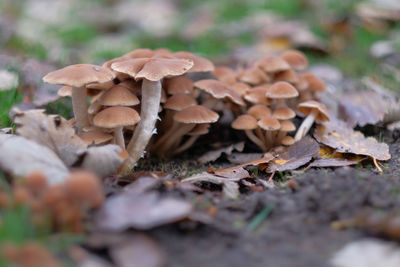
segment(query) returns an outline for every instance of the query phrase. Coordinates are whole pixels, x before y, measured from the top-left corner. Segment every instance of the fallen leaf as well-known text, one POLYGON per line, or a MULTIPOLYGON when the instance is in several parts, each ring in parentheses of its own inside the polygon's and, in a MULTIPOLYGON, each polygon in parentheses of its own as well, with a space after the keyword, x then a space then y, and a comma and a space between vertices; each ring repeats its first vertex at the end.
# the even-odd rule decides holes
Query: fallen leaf
POLYGON ((263 154, 261 153, 241 153, 233 152, 232 154, 227 157, 230 162, 236 164, 242 164, 259 159, 263 157, 263 154))
POLYGON ((227 147, 211 151, 208 152, 199 157, 198 160, 201 164, 214 161, 221 157, 223 153, 227 155, 231 155, 234 150, 241 152, 244 148, 244 142, 240 142, 235 144, 234 144, 227 147))
POLYGON ((302 139, 293 145, 287 148, 282 152, 273 160, 269 164, 267 168, 267 172, 271 172, 293 170, 298 168, 302 166, 311 161, 312 157, 316 156, 319 151, 319 145, 315 140, 307 136, 302 139))
POLYGON ((96 223, 101 230, 121 232, 131 227, 140 230, 147 230, 166 224, 172 223, 182 219, 188 216, 192 209, 192 205, 190 203, 183 200, 171 197, 164 197, 155 192, 150 192, 143 194, 136 194, 128 192, 123 192, 119 194, 108 198, 97 215, 96 223))
POLYGON ((16 133, 30 140, 47 147, 56 153, 63 162, 68 166, 72 166, 86 150, 86 144, 76 135, 74 130, 66 120, 60 116, 56 115, 47 115, 43 113, 43 110, 29 110, 24 112, 18 113, 14 116, 14 121, 17 126, 16 133))
POLYGON ((335 149, 336 152, 345 153, 352 153, 358 155, 363 155, 368 156, 377 160, 389 160, 391 157, 388 145, 384 143, 379 143, 375 138, 371 137, 365 137, 362 133, 347 127, 345 123, 341 121, 335 120, 331 120, 330 122, 323 125, 318 125, 314 133, 314 136, 318 142, 335 149))
POLYGON ((340 167, 354 165, 360 162, 366 158, 347 153, 346 154, 337 152, 333 149, 329 147, 325 146, 321 146, 323 147, 320 147, 318 157, 312 162, 307 166, 310 167, 340 167))
POLYGON ((41 171, 46 177, 49 184, 55 184, 63 182, 69 175, 69 171, 64 164, 53 151, 46 147, 29 140, 23 137, 14 135, 2 134, 0 136, 0 169, 5 172, 9 173, 15 177, 25 177, 35 171, 41 171))
POLYGON ((241 166, 237 166, 239 167, 234 167, 222 169, 218 169, 214 171, 214 174, 218 176, 229 178, 246 178, 250 177, 250 176, 247 170, 246 170, 241 166))

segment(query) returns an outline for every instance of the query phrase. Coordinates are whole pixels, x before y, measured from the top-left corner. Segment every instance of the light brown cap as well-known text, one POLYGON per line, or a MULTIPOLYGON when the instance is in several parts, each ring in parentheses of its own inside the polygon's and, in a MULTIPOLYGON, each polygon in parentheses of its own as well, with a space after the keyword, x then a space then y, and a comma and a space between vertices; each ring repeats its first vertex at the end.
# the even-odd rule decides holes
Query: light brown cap
POLYGON ((108 69, 100 66, 88 64, 79 64, 75 65, 71 65, 66 67, 49 73, 43 77, 43 81, 52 84, 68 85, 74 87, 82 87, 90 83, 96 83, 94 82, 103 83, 109 81, 115 78, 115 74, 108 69))
POLYGON ((131 92, 138 96, 142 95, 141 94, 141 81, 136 81, 132 79, 127 79, 117 85, 122 86, 123 86, 130 90, 131 90, 131 92))
POLYGON ((99 101, 101 105, 108 106, 132 106, 137 105, 141 102, 140 101, 137 96, 133 94, 130 90, 123 86, 119 85, 115 85, 115 86, 108 90, 103 93, 99 101))
POLYGON ((104 91, 101 91, 103 92, 91 98, 89 107, 88 108, 88 114, 92 115, 96 113, 100 110, 102 106, 101 107, 100 100, 101 97, 104 93, 104 91))
POLYGON ((300 71, 306 69, 308 65, 308 61, 306 56, 301 52, 297 50, 288 50, 282 54, 282 58, 295 70, 300 71))
POLYGON ((86 88, 90 89, 103 90, 107 90, 111 88, 111 87, 115 85, 113 81, 112 80, 104 83, 91 83, 87 85, 86 84, 86 88))
POLYGON ((243 96, 247 91, 251 89, 251 87, 245 83, 238 82, 234 82, 236 83, 231 84, 231 88, 237 93, 241 96, 243 96))
POLYGON ((265 96, 271 99, 283 99, 294 98, 298 96, 299 94, 295 87, 294 87, 290 84, 287 82, 280 81, 275 83, 272 86, 267 89, 266 94, 265 96))
POLYGON ((282 139, 281 143, 286 146, 289 146, 294 144, 295 142, 294 138, 290 136, 286 136, 282 139))
POLYGON ((185 75, 180 75, 182 76, 173 77, 165 79, 163 88, 166 90, 169 95, 173 95, 179 93, 185 93, 187 94, 192 92, 194 87, 193 85, 193 81, 190 79, 185 75))
POLYGON ((278 73, 274 76, 274 80, 277 81, 285 81, 292 84, 296 84, 299 80, 298 76, 295 71, 294 71, 292 69, 288 70, 282 71, 278 73))
POLYGON ((203 135, 208 133, 209 131, 210 124, 208 123, 204 123, 202 124, 198 124, 186 135, 194 136, 203 135))
POLYGON ((254 66, 247 69, 240 71, 237 75, 238 79, 242 82, 244 82, 254 86, 257 85, 271 81, 270 77, 264 72, 262 70, 255 66, 254 66))
POLYGON ((183 94, 175 94, 167 99, 167 100, 163 106, 164 109, 169 109, 177 111, 179 111, 191 106, 197 105, 197 101, 191 95, 183 94))
POLYGON ((329 121, 329 113, 325 105, 316 101, 312 100, 308 100, 310 101, 303 102, 298 105, 298 110, 303 113, 303 114, 308 115, 314 110, 316 110, 318 111, 318 115, 317 115, 315 120, 318 122, 325 122, 329 121))
POLYGON ((275 118, 271 116, 267 116, 258 121, 258 126, 263 129, 269 131, 279 130, 280 129, 280 125, 279 121, 275 118))
POLYGON ((298 91, 302 91, 307 90, 309 85, 307 80, 301 75, 298 75, 298 80, 294 86, 295 86, 298 91))
POLYGON ((217 121, 219 117, 219 115, 213 111, 203 106, 197 105, 193 106, 191 106, 176 113, 173 118, 175 121, 183 123, 212 123, 217 121))
POLYGON ((111 140, 113 137, 112 135, 104 132, 98 129, 97 129, 86 132, 83 132, 78 136, 88 145, 92 144, 97 145, 102 144, 111 140))
POLYGON ((287 107, 280 107, 273 111, 273 113, 272 116, 279 120, 286 120, 294 118, 296 116, 295 112, 291 109, 287 107))
POLYGON ((249 102, 255 104, 270 104, 270 100, 266 97, 267 89, 272 85, 267 84, 265 85, 261 85, 248 90, 244 96, 244 99, 249 102))
POLYGON ((257 61, 255 64, 257 66, 263 70, 269 73, 273 73, 281 71, 290 69, 290 65, 284 60, 281 57, 273 55, 269 55, 257 61))
POLYGON ((57 92, 58 96, 63 97, 69 96, 70 98, 72 95, 72 87, 70 86, 64 86, 60 88, 57 92))
POLYGON ((151 81, 158 81, 167 76, 176 76, 181 75, 185 73, 193 66, 193 62, 185 59, 177 59, 155 58, 137 58, 119 62, 114 63, 110 66, 113 70, 127 74, 136 79, 144 78, 151 81))
POLYGON ((95 116, 93 120, 93 124, 98 127, 107 128, 114 128, 124 126, 128 126, 137 124, 140 120, 140 116, 134 109, 127 107, 115 106, 117 107, 110 107, 105 109, 101 111, 95 116))
POLYGON ((178 52, 172 54, 177 58, 186 59, 192 60, 194 64, 193 67, 187 72, 206 72, 213 71, 215 67, 213 63, 209 60, 205 58, 201 57, 198 56, 188 52, 182 51, 178 52))
POLYGON ((296 129, 295 125, 289 120, 282 120, 284 121, 280 121, 281 126, 280 129, 281 131, 290 132, 295 131, 296 129))
POLYGON ((250 130, 255 129, 258 127, 256 119, 250 115, 241 115, 235 119, 232 123, 231 126, 233 129, 242 130, 250 130))
POLYGON ((302 74, 302 76, 308 83, 308 90, 314 92, 320 91, 324 91, 326 88, 326 87, 325 83, 314 75, 314 74, 310 72, 306 72, 302 74))
POLYGON ((103 67, 107 68, 111 70, 111 65, 116 62, 125 61, 129 59, 129 58, 122 56, 120 57, 114 58, 103 63, 102 66, 103 67))
POLYGON ((237 78, 236 77, 237 75, 235 71, 227 67, 225 67, 219 66, 221 67, 216 67, 212 73, 217 79, 228 84, 233 84, 237 82, 237 78))
POLYGON ((220 99, 225 97, 229 99, 233 102, 241 106, 245 106, 245 103, 238 93, 237 93, 228 85, 220 81, 216 80, 209 79, 207 80, 201 80, 194 83, 194 86, 210 94, 215 98, 220 99))
POLYGON ((252 116, 256 119, 258 120, 266 116, 270 116, 271 114, 271 110, 266 106, 262 104, 256 104, 248 109, 247 113, 252 116))
POLYGON ((127 58, 148 58, 152 57, 155 53, 156 52, 150 49, 144 48, 140 48, 132 51, 123 55, 122 57, 127 58))

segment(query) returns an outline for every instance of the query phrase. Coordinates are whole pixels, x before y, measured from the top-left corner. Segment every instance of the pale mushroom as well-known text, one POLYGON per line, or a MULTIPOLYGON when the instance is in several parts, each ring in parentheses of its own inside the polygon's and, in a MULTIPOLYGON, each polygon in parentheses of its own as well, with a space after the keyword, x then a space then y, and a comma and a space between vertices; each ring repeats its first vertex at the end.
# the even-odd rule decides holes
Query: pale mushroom
POLYGON ((314 121, 321 122, 325 122, 329 121, 329 114, 327 109, 325 105, 316 101, 312 100, 301 103, 298 106, 299 111, 306 115, 307 116, 303 121, 295 135, 294 139, 296 142, 303 138, 308 132, 314 122, 314 121))

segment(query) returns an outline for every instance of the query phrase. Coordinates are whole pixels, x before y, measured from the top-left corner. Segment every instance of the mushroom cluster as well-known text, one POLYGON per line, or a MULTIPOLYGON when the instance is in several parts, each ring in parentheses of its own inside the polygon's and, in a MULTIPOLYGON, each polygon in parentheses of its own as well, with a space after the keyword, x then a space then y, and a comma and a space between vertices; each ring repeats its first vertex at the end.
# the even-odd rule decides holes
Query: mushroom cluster
POLYGON ((234 70, 227 67, 215 67, 211 61, 188 52, 172 52, 166 49, 137 49, 120 57, 109 60, 101 66, 86 64, 73 65, 47 74, 44 78, 45 82, 64 85, 58 92, 63 96, 71 96, 74 115, 74 121, 78 134, 88 145, 100 145, 113 142, 128 152, 129 156, 120 169, 121 174, 129 172, 143 155, 146 149, 160 156, 171 156, 182 152, 191 147, 200 136, 208 133, 210 125, 218 120, 220 116, 228 111, 237 119, 232 122, 233 129, 243 130, 251 141, 264 151, 276 145, 290 145, 304 136, 314 121, 325 121, 328 117, 325 107, 318 102, 319 93, 325 89, 324 83, 311 73, 305 71, 308 64, 307 58, 301 52, 293 50, 287 51, 280 56, 270 55, 260 59, 245 68, 234 70), (297 114, 307 115, 305 122, 299 129, 294 138, 289 134, 297 129, 291 121, 297 114), (191 79, 193 72, 212 72, 215 78, 195 81, 191 79), (88 106, 87 97, 92 97, 88 106))

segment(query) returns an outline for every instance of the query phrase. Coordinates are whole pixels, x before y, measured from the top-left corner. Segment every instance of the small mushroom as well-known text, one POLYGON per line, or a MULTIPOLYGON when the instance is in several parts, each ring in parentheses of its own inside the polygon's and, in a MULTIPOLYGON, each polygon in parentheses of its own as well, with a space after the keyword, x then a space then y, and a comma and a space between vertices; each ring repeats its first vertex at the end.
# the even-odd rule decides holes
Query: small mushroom
POLYGON ((285 51, 282 55, 282 57, 291 67, 292 68, 297 71, 301 71, 307 68, 308 64, 308 61, 306 56, 301 52, 297 50, 287 50, 289 51, 285 51))
POLYGON ((260 128, 266 131, 265 136, 267 148, 268 148, 272 147, 275 142, 276 136, 277 131, 279 130, 281 126, 278 120, 272 116, 267 116, 265 117, 264 117, 260 120, 257 123, 260 128))
POLYGON ((308 132, 314 122, 314 121, 321 122, 325 122, 329 121, 329 114, 327 109, 325 105, 316 101, 312 100, 298 104, 298 110, 307 116, 303 121, 295 135, 294 139, 296 142, 303 138, 308 132))
POLYGON ((247 137, 263 151, 266 151, 267 149, 266 145, 264 144, 264 140, 256 136, 252 131, 252 130, 256 130, 259 126, 258 127, 257 121, 253 116, 249 115, 241 115, 235 119, 230 126, 234 129, 239 130, 244 130, 247 137))
POLYGON ((265 95, 267 98, 277 100, 277 105, 275 106, 279 107, 283 105, 284 101, 284 100, 297 97, 299 94, 295 87, 293 87, 290 83, 282 81, 277 81, 279 82, 276 82, 266 90, 266 95, 265 95))

